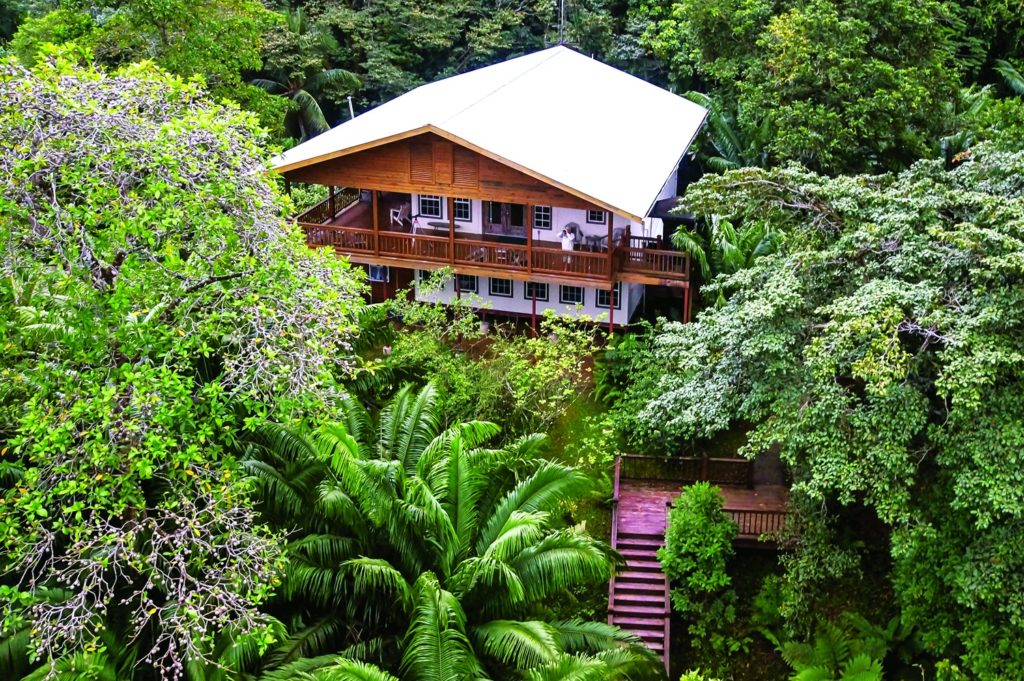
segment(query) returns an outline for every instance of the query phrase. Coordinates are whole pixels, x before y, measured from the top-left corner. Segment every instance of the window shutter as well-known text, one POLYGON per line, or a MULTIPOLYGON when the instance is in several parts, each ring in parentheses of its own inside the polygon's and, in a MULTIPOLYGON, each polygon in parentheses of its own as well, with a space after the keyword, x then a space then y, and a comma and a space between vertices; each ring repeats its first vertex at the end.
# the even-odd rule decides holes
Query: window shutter
POLYGON ((457 187, 463 187, 476 189, 479 188, 479 160, 477 155, 473 152, 465 148, 457 147, 454 150, 454 173, 453 184, 457 187))
POLYGON ((410 146, 410 175, 412 183, 422 183, 433 184, 434 180, 434 175, 433 154, 432 145, 421 143, 412 143, 410 146))

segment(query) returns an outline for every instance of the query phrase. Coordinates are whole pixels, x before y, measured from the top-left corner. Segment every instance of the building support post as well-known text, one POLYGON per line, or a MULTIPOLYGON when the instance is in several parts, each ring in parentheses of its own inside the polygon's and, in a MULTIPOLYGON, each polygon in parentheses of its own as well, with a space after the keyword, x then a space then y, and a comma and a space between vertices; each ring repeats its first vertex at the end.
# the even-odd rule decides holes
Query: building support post
POLYGON ((454 274, 454 286, 457 300, 461 300, 461 291, 458 276, 458 274, 454 274))
POLYGON ((613 282, 610 288, 609 299, 609 333, 614 335, 615 327, 614 314, 616 301, 615 298, 615 283, 613 282))
POLYGON ((447 199, 447 205, 449 221, 449 241, 448 245, 449 251, 449 261, 454 267, 454 239, 455 231, 454 208, 454 198, 450 195, 447 199))
POLYGON ((613 281, 614 277, 614 254, 613 231, 613 213, 610 211, 605 211, 607 218, 607 232, 608 254, 608 275, 609 281, 613 281))
POLYGON ((690 302, 691 292, 689 286, 684 287, 684 312, 683 317, 684 323, 688 323, 690 320, 690 312, 691 300, 690 302))
POLYGON ((373 240, 373 249, 375 256, 379 256, 380 251, 379 242, 379 208, 378 191, 374 189, 375 190, 371 190, 371 210, 372 214, 373 240))
POLYGON ((531 319, 532 334, 535 339, 537 336, 537 313, 536 304, 537 300, 536 295, 536 283, 534 283, 531 299, 532 300, 531 319))
POLYGON ((291 195, 291 183, 289 179, 285 178, 284 181, 284 186, 286 194, 290 197, 291 195))
POLYGON ((330 216, 330 220, 334 219, 337 213, 336 209, 335 188, 333 184, 329 186, 329 194, 328 203, 330 216))

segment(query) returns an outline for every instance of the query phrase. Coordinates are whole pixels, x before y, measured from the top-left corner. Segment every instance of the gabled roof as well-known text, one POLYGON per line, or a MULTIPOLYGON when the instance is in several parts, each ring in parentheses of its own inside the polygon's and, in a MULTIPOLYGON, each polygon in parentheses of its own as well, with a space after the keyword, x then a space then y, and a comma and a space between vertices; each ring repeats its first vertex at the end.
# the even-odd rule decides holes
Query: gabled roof
POLYGON ((272 160, 274 169, 284 172, 424 132, 434 132, 586 199, 633 218, 646 216, 664 185, 700 129, 708 112, 698 105, 651 84, 564 47, 558 46, 419 87, 281 154, 272 160))

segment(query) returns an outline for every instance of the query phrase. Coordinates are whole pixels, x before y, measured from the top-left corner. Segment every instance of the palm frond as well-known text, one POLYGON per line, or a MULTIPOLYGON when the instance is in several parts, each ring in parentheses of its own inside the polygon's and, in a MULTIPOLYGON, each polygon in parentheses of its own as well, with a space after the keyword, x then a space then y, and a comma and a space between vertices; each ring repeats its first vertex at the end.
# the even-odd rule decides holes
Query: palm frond
POLYGON ((465 615, 457 599, 442 588, 433 574, 424 572, 417 580, 413 588, 414 600, 413 618, 405 638, 405 649, 402 661, 403 676, 418 681, 446 681, 470 677, 477 669, 477 664, 465 632, 465 615))
POLYGON ((352 660, 342 659, 329 666, 324 667, 314 672, 301 674, 295 678, 302 681, 398 681, 397 677, 395 677, 376 666, 368 663, 352 660))
POLYGON ((544 622, 536 621, 493 620, 472 628, 472 634, 475 647, 494 659, 522 670, 553 661, 562 652, 555 632, 551 626, 544 622))
POLYGON ((249 84, 260 88, 271 94, 275 94, 280 95, 286 93, 288 89, 286 85, 273 79, 261 78, 254 78, 249 81, 249 84))
POLYGON ((480 534, 476 548, 478 554, 483 554, 499 535, 513 513, 538 511, 553 512, 563 500, 583 494, 590 489, 592 483, 588 476, 578 471, 548 461, 508 492, 494 510, 480 534))
POLYGON ((310 92, 317 93, 322 92, 325 87, 331 87, 343 92, 351 92, 357 90, 362 84, 359 78, 354 74, 344 69, 336 68, 327 69, 316 74, 305 83, 305 89, 310 92))
POLYGON ((1024 96, 1024 75, 1021 71, 1008 61, 1000 59, 994 62, 994 68, 1004 79, 1007 85, 1012 91, 1021 96, 1024 96))
POLYGON ((341 571, 353 577, 355 593, 365 595, 376 601, 382 601, 381 605, 386 608, 393 608, 396 604, 404 611, 408 611, 412 598, 409 586, 402 574, 384 559, 361 557, 348 560, 341 564, 341 571))

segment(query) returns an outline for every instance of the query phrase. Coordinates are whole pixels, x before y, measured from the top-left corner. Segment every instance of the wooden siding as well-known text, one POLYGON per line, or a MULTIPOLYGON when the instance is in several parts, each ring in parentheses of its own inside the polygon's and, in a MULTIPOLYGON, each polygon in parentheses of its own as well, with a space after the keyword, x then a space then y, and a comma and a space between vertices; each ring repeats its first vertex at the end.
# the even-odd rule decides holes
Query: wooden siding
POLYGON ((415 137, 400 140, 293 170, 283 173, 289 181, 314 184, 355 187, 372 187, 378 190, 420 194, 429 194, 535 205, 556 205, 570 208, 599 210, 603 208, 474 151, 458 145, 432 133, 424 133, 415 137))

